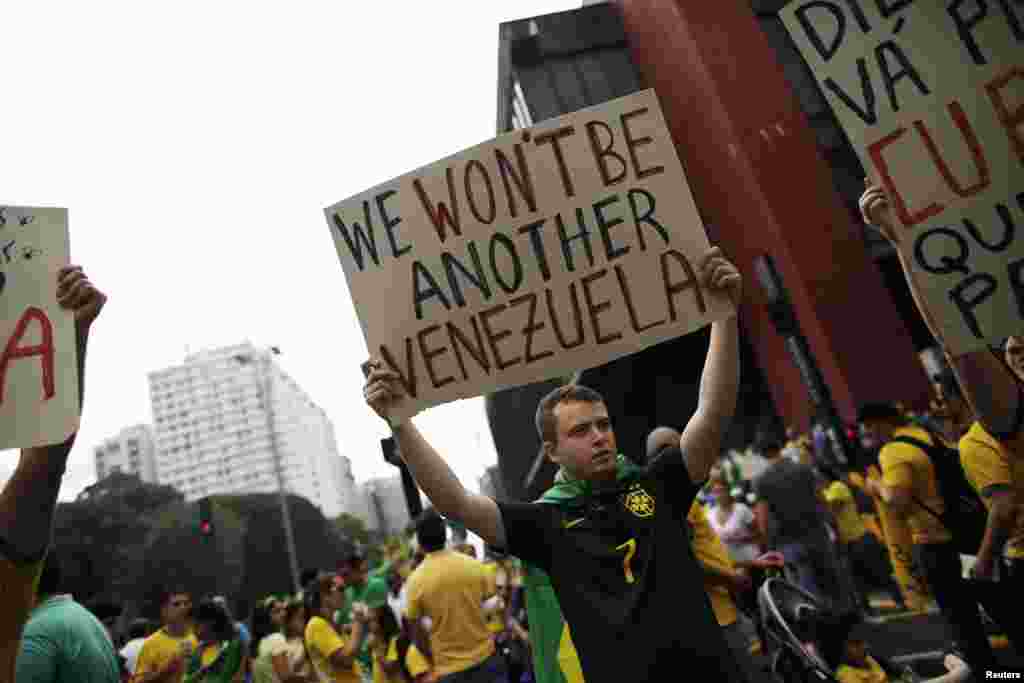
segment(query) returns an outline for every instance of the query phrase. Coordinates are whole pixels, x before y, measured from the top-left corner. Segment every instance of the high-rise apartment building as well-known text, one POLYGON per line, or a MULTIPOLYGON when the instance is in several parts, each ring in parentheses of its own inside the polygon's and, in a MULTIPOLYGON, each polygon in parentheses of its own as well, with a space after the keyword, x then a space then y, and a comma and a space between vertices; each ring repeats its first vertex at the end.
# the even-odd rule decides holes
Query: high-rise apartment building
POLYGON ((399 533, 408 525, 411 520, 402 481, 400 476, 395 476, 372 479, 366 482, 362 487, 371 510, 371 516, 377 518, 369 520, 378 523, 370 528, 389 534, 399 533))
POLYGON ((380 526, 375 509, 371 507, 370 502, 363 488, 356 484, 352 471, 350 458, 341 456, 336 463, 338 484, 341 501, 341 512, 363 520, 369 530, 377 530, 380 526))
POLYGON ((136 475, 143 481, 149 483, 158 483, 157 475, 153 429, 148 425, 135 425, 123 429, 116 435, 106 440, 94 448, 94 457, 97 480, 101 480, 115 472, 136 475))
POLYGON ((156 436, 156 462, 158 481, 177 487, 189 501, 216 494, 272 493, 282 485, 287 492, 305 497, 330 518, 338 515, 344 507, 339 479, 339 455, 333 425, 321 408, 275 362, 276 349, 262 349, 246 343, 187 355, 183 364, 150 373, 149 381, 156 436))

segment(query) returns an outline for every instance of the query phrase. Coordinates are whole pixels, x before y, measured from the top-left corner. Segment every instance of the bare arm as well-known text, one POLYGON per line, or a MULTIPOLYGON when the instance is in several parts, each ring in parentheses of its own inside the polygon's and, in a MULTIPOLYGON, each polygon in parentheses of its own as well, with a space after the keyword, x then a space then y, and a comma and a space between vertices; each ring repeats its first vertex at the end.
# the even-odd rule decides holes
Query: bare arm
POLYGON ((307 683, 310 677, 295 672, 289 660, 287 653, 282 652, 273 656, 271 659, 272 666, 277 680, 283 683, 307 683))
POLYGON ((983 579, 991 577, 995 560, 1002 555, 1003 549, 1016 519, 1016 511, 1013 492, 1004 488, 989 493, 989 510, 985 534, 977 556, 975 567, 975 575, 983 579))
POLYGON ((769 520, 770 510, 768 504, 764 501, 758 501, 755 505, 754 509, 755 517, 755 527, 761 543, 763 547, 767 547, 767 542, 769 535, 769 520))
POLYGON ((895 512, 900 516, 906 515, 907 508, 912 504, 912 493, 910 489, 902 486, 887 486, 880 482, 875 484, 878 496, 895 512))
MULTIPOLYGON (((54 510, 67 458, 76 439, 74 433, 65 442, 53 445, 23 449, 16 470, 0 494, 0 536, 9 546, 7 550, 21 556, 11 559, 33 559, 39 557, 49 544, 54 510)), ((86 348, 91 325, 104 305, 107 297, 93 286, 77 266, 61 269, 58 282, 57 299, 61 306, 74 311, 76 326, 76 354, 79 382, 79 409, 84 398, 86 348)))
POLYGON ((345 669, 353 666, 356 654, 359 652, 365 633, 365 625, 362 620, 356 619, 353 623, 353 627, 352 632, 345 645, 334 651, 329 657, 331 663, 335 668, 345 669))
MULTIPOLYGON (((459 521, 489 544, 498 547, 505 547, 505 532, 497 504, 490 498, 467 491, 446 462, 427 441, 412 422, 408 421, 393 425, 393 433, 399 452, 417 483, 440 514, 459 521)), ((374 361, 369 361, 375 364, 368 375, 364 394, 368 403, 381 416, 388 420, 388 410, 394 400, 402 400, 401 388, 394 373, 374 361)))
MULTIPOLYGON (((908 286, 918 309, 933 335, 945 351, 963 392, 979 420, 990 433, 1007 438, 1013 437, 1022 427, 1017 421, 1021 396, 1016 379, 1002 361, 987 350, 976 351, 953 357, 949 352, 935 318, 915 278, 912 264, 907 263, 902 250, 897 250, 908 286)), ((865 222, 874 226, 893 244, 900 245, 887 196, 880 187, 872 186, 868 180, 868 188, 861 197, 860 206, 865 222)))
POLYGON ((433 667, 434 666, 432 649, 430 643, 429 634, 419 619, 407 619, 406 622, 408 629, 410 639, 415 646, 433 667))
MULTIPOLYGON (((712 324, 710 345, 701 379, 697 410, 688 422, 680 440, 680 448, 685 456, 690 479, 697 485, 706 480, 713 465, 720 455, 722 443, 734 416, 738 394, 740 373, 738 324, 736 314, 729 318, 712 324)), ((717 248, 711 250, 702 265, 701 275, 705 286, 710 290, 728 293, 735 306, 740 304, 742 283, 739 273, 717 248)))

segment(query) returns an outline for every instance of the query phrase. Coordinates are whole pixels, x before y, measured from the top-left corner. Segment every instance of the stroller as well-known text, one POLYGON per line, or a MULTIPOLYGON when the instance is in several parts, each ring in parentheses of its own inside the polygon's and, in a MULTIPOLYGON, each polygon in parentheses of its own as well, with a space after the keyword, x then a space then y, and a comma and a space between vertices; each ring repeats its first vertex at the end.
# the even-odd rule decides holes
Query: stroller
MULTIPOLYGON (((841 653, 857 617, 846 617, 829 614, 819 600, 793 583, 780 578, 773 577, 766 580, 759 590, 757 596, 758 615, 763 651, 767 655, 774 683, 838 683, 834 668, 825 658, 836 660, 836 653, 841 653)), ((948 673, 937 678, 923 679, 908 667, 902 667, 875 653, 870 653, 893 682, 922 683, 955 683, 968 680, 970 672, 960 660, 947 658, 948 673)))

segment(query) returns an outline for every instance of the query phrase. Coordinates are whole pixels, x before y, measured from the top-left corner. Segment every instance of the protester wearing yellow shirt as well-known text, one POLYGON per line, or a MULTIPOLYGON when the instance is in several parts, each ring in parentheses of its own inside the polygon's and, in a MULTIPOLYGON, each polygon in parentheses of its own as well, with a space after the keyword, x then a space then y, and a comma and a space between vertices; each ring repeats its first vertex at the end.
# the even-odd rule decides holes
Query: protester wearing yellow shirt
POLYGON ((912 534, 916 562, 923 572, 945 618, 953 629, 972 669, 982 671, 995 668, 994 655, 980 618, 976 597, 963 578, 959 552, 950 535, 936 516, 922 506, 926 506, 936 513, 941 513, 944 507, 936 483, 934 467, 926 449, 936 444, 939 437, 909 423, 901 412, 891 404, 877 403, 862 406, 859 416, 863 432, 883 444, 879 456, 882 472, 882 482, 869 484, 873 492, 881 496, 894 512, 893 524, 907 523, 912 534), (893 441, 908 437, 918 444, 893 441))
POLYGON ((887 683, 891 679, 875 659, 867 654, 866 643, 860 638, 852 634, 847 641, 842 663, 836 670, 836 677, 840 683, 887 683))
POLYGON ((186 664, 199 644, 190 627, 189 616, 192 606, 190 595, 184 591, 172 588, 163 591, 159 599, 160 614, 163 627, 145 640, 139 654, 131 683, 180 683, 185 676, 186 664))
POLYGON ((338 634, 331 622, 332 615, 345 605, 344 582, 338 575, 326 574, 317 578, 304 592, 307 608, 311 616, 305 631, 305 644, 314 668, 322 683, 361 683, 361 670, 355 658, 360 649, 366 631, 367 611, 360 606, 353 607, 352 614, 351 633, 338 634))
POLYGON ((446 548, 446 523, 434 509, 428 508, 417 521, 417 541, 427 556, 406 581, 407 601, 404 615, 410 624, 415 643, 429 647, 436 674, 441 678, 458 673, 460 681, 490 681, 507 675, 505 660, 496 651, 494 640, 484 621, 483 603, 496 594, 495 574, 486 569, 481 562, 446 548), (428 635, 421 626, 423 617, 428 617, 431 624, 428 635))
MULTIPOLYGON (((880 495, 882 484, 882 476, 880 468, 873 464, 868 466, 865 475, 860 478, 860 488, 872 497, 877 515, 872 518, 877 525, 877 535, 884 542, 897 582, 900 586, 905 601, 909 609, 920 611, 927 610, 933 600, 930 589, 922 573, 914 566, 912 533, 904 520, 900 519, 880 495)), ((866 519, 865 525, 870 531, 872 519, 866 519)), ((851 474, 851 483, 856 481, 851 474)))
POLYGON ((847 557, 853 577, 858 585, 863 609, 870 609, 868 595, 872 588, 881 588, 890 594, 901 609, 906 608, 901 588, 893 576, 887 552, 875 536, 868 533, 851 490, 847 484, 838 477, 829 482, 823 481, 822 495, 835 519, 839 544, 847 557))
POLYGON ((959 442, 961 463, 969 481, 988 507, 988 522, 985 536, 972 572, 982 583, 977 587, 986 610, 1004 630, 1019 652, 1024 651, 1024 616, 1017 602, 1024 584, 1024 458, 1014 457, 1005 446, 988 433, 981 424, 976 422, 959 442))
POLYGON ((718 624, 722 628, 727 642, 751 681, 760 679, 759 663, 758 658, 762 650, 762 645, 750 620, 740 613, 730 591, 744 592, 753 589, 747 574, 737 571, 724 545, 708 522, 705 508, 696 500, 688 512, 687 521, 690 529, 692 550, 705 571, 705 588, 718 624))
POLYGON ((370 646, 373 665, 372 673, 373 683, 426 683, 432 679, 430 663, 417 648, 403 635, 393 612, 388 605, 371 609, 368 625, 372 641, 370 646))

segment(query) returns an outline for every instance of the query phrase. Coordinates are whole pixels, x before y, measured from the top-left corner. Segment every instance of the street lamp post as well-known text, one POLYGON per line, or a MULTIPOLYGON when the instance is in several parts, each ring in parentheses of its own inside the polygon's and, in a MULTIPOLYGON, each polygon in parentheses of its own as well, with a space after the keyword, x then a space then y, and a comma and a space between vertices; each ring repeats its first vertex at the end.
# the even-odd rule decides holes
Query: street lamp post
MULTIPOLYGON (((295 594, 301 590, 300 579, 293 529, 287 497, 282 463, 277 439, 275 413, 273 406, 273 388, 270 367, 270 354, 280 355, 280 348, 270 346, 269 353, 262 357, 259 369, 260 377, 261 397, 265 407, 267 427, 272 459, 274 464, 277 483, 278 496, 285 536, 290 571, 295 594)), ((239 355, 234 358, 242 364, 246 364, 252 360, 244 355, 239 355)))

